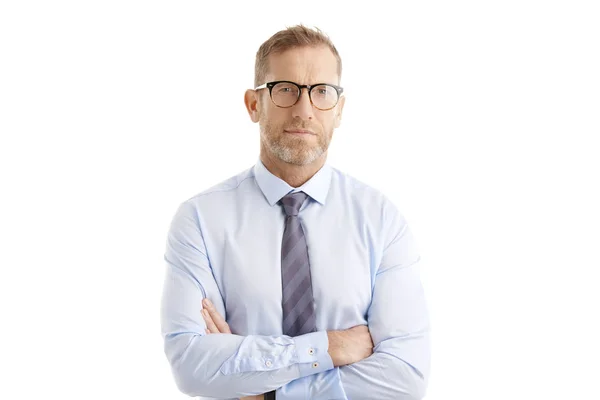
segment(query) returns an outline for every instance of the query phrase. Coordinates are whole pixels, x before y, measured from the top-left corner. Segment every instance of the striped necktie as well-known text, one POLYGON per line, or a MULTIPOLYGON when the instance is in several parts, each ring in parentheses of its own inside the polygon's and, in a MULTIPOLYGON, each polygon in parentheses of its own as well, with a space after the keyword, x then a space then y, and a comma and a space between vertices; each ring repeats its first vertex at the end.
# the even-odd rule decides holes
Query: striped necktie
POLYGON ((281 200, 286 215, 285 226, 282 243, 281 263, 282 285, 283 296, 282 300, 283 312, 283 334, 293 337, 307 333, 316 331, 316 320, 307 245, 303 229, 298 216, 299 211, 307 196, 303 191, 285 195, 281 200))

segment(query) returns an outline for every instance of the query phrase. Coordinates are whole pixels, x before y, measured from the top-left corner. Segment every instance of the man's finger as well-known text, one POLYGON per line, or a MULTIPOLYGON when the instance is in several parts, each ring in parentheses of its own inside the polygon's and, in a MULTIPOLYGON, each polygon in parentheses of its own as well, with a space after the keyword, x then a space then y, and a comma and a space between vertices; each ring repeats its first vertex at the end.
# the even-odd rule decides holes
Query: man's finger
MULTIPOLYGON (((210 314, 210 316, 220 333, 227 333, 231 334, 231 330, 230 330, 229 326, 225 320, 218 312, 213 305, 208 299, 204 299, 203 304, 204 308, 207 309, 210 314)), ((211 331, 212 333, 212 328, 211 331)))
POLYGON ((210 331, 207 333, 221 333, 215 324, 206 308, 205 308, 201 310, 202 314, 207 326, 207 329, 210 331))

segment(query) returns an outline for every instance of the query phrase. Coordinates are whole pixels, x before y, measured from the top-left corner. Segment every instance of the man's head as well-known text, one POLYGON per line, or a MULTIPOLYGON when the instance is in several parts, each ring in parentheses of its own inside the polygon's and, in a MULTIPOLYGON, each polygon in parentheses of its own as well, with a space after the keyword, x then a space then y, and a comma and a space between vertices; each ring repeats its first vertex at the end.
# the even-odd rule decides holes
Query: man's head
POLYGON ((295 165, 305 165, 324 160, 334 129, 339 126, 345 100, 339 87, 341 76, 341 59, 336 49, 327 36, 318 30, 313 30, 300 25, 278 32, 262 44, 256 55, 255 74, 255 87, 260 89, 246 91, 245 103, 252 121, 259 123, 261 139, 261 155, 295 165), (311 86, 310 98, 307 88, 298 89, 294 84, 311 86), (328 86, 312 87, 316 84, 328 84, 328 86), (277 85, 270 84, 279 81, 288 81, 277 85))

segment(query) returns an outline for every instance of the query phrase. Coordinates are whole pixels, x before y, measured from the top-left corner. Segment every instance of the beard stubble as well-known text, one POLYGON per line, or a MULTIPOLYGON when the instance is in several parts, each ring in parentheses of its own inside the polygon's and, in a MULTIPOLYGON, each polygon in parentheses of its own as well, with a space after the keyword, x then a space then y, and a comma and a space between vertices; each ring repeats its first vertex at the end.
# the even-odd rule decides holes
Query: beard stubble
POLYGON ((273 155, 284 162, 300 166, 310 164, 323 155, 328 149, 331 139, 333 129, 329 132, 324 132, 314 125, 300 119, 296 117, 291 123, 279 124, 269 123, 262 115, 259 123, 260 127, 261 141, 264 147, 273 155), (287 129, 303 129, 310 130, 316 134, 306 137, 293 135, 283 132, 287 129))

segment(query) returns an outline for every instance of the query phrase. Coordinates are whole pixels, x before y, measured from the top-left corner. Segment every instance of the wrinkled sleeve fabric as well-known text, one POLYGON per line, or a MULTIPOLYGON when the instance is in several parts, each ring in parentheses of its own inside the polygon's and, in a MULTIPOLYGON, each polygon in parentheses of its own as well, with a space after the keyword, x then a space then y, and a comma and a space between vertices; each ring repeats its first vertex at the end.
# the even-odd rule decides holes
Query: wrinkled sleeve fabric
POLYGON ((278 388, 296 379, 333 369, 333 363, 328 353, 328 341, 326 331, 315 332, 293 338, 288 336, 241 336, 233 334, 205 334, 206 325, 201 315, 202 299, 208 296, 222 316, 226 314, 224 304, 212 272, 195 205, 188 200, 179 207, 169 229, 165 255, 166 269, 161 305, 161 333, 164 340, 164 350, 171 367, 174 378, 179 390, 188 395, 221 398, 233 398, 264 393, 278 388))

